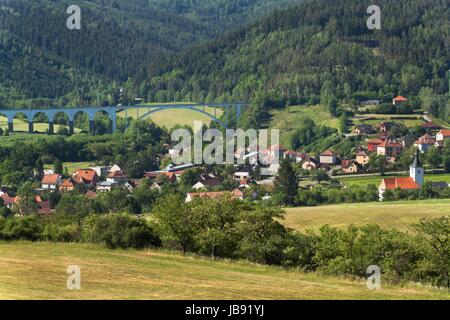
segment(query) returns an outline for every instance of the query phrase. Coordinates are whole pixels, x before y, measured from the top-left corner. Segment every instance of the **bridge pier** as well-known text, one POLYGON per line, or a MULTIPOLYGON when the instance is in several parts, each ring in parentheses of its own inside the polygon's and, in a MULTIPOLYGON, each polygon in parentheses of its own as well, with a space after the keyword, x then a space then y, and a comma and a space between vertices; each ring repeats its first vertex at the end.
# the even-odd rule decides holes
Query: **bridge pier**
POLYGON ((95 121, 93 120, 89 120, 89 133, 93 135, 95 134, 95 121))
POLYGON ((73 121, 69 121, 68 123, 69 127, 69 135, 73 135, 74 133, 74 123, 73 121))
POLYGON ((14 127, 13 122, 8 122, 8 130, 11 134, 14 130, 14 127))
POLYGON ((35 133, 34 132, 34 123, 31 121, 29 121, 28 124, 28 132, 31 134, 35 133))
POLYGON ((48 134, 51 135, 55 134, 54 133, 54 123, 50 121, 49 124, 48 134))

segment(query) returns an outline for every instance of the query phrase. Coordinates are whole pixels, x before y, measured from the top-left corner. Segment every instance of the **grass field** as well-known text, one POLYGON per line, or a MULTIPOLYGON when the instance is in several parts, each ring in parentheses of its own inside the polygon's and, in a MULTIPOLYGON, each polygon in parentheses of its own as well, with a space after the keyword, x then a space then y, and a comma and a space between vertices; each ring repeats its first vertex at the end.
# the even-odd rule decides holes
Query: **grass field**
POLYGON ((239 299, 450 299, 450 294, 441 291, 416 285, 401 288, 388 286, 382 283, 382 289, 373 291, 368 290, 364 281, 353 281, 345 279, 322 277, 315 274, 307 274, 271 267, 241 262, 233 262, 187 257, 174 253, 147 251, 137 251, 109 250, 90 245, 69 244, 31 243, 0 243, 0 299, 176 299, 216 299, 220 300, 239 299), (81 290, 67 290, 66 285, 67 278, 66 269, 70 265, 78 265, 81 270, 81 290))
POLYGON ((395 115, 373 114, 361 114, 356 116, 352 119, 354 125, 362 124, 371 125, 375 125, 387 121, 392 121, 397 123, 401 123, 407 127, 413 127, 424 123, 423 116, 421 115, 395 115), (397 119, 399 118, 409 118, 407 119, 397 119))
MULTIPOLYGON (((64 164, 63 162, 63 167, 66 168, 66 166, 69 173, 70 174, 74 173, 76 170, 81 169, 86 169, 91 167, 95 165, 90 162, 65 162, 64 164)), ((53 165, 49 164, 44 166, 45 169, 53 169, 53 165)))
POLYGON ((271 113, 272 117, 269 128, 280 129, 280 141, 283 146, 289 147, 289 138, 293 132, 297 129, 299 123, 302 119, 309 118, 313 120, 318 125, 324 125, 338 129, 339 123, 338 119, 333 119, 325 106, 316 105, 314 106, 293 106, 280 110, 273 110, 271 113))
MULTIPOLYGON (((364 186, 369 184, 373 184, 379 186, 383 177, 379 176, 354 177, 353 177, 339 177, 338 179, 343 183, 348 186, 358 186, 360 185, 364 186)), ((450 174, 431 174, 427 173, 425 176, 425 181, 434 182, 446 182, 450 184, 450 174)), ((393 175, 389 175, 384 177, 398 177, 403 175, 400 174, 393 175)), ((402 176, 408 176, 405 174, 402 176)))
MULTIPOLYGON (((211 123, 212 119, 205 115, 195 111, 189 110, 182 110, 170 109, 168 110, 160 111, 149 116, 150 119, 159 126, 168 128, 168 129, 172 128, 177 125, 184 125, 188 126, 193 127, 195 121, 201 121, 204 123, 209 125, 211 123)), ((129 109, 127 112, 128 117, 134 118, 138 118, 138 109, 129 109)), ((214 108, 206 107, 204 111, 214 115, 214 108)), ((218 118, 223 115, 223 110, 216 108, 217 119, 218 118)), ((139 109, 139 116, 141 116, 149 111, 146 109, 139 109)), ((117 116, 125 118, 125 111, 121 111, 117 116)), ((151 104, 148 105, 151 107, 151 104)))
MULTIPOLYGON (((28 122, 21 120, 17 119, 13 119, 14 131, 21 132, 28 132, 28 122)), ((44 133, 49 129, 49 124, 47 123, 34 123, 34 124, 33 128, 35 132, 44 133)), ((2 116, 0 116, 0 127, 5 131, 8 127, 8 121, 6 117, 2 116)), ((66 126, 62 126, 54 124, 54 132, 57 133, 60 127, 68 127, 66 126)), ((76 128, 73 129, 76 133, 80 132, 80 129, 76 128)))
POLYGON ((284 223, 287 227, 303 231, 307 229, 316 230, 322 226, 327 224, 333 227, 344 228, 352 224, 359 226, 369 224, 377 224, 384 228, 393 228, 404 231, 413 229, 411 225, 419 222, 421 218, 432 218, 450 215, 450 199, 442 200, 411 201, 397 202, 375 203, 346 204, 315 207, 304 207, 287 209, 287 214, 284 223))

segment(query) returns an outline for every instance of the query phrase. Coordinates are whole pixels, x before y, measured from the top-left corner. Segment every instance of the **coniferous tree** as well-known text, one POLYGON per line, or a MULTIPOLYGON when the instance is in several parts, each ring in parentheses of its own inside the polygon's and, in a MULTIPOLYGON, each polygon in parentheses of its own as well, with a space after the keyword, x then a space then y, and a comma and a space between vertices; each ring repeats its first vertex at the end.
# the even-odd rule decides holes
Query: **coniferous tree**
POLYGON ((275 193, 275 199, 284 205, 293 205, 298 191, 298 180, 295 171, 289 158, 285 158, 280 162, 280 167, 278 173, 275 178, 274 185, 275 193))

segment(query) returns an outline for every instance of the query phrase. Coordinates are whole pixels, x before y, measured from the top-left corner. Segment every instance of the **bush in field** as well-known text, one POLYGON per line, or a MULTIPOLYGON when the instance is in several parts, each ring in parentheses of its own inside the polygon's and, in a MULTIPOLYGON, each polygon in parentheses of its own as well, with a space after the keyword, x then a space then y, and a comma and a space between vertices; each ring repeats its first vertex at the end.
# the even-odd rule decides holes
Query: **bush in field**
POLYGON ((90 216, 84 219, 82 235, 82 239, 87 242, 99 243, 107 245, 110 248, 133 248, 156 247, 161 246, 161 241, 159 237, 149 225, 146 221, 126 214, 109 214, 111 215, 99 216, 90 216))
POLYGON ((6 240, 25 240, 36 241, 41 239, 41 235, 43 227, 42 221, 40 217, 36 216, 28 216, 24 217, 19 217, 9 218, 3 223, 4 225, 0 233, 0 238, 6 240))
POLYGON ((53 223, 49 223, 45 225, 42 235, 42 238, 49 241, 60 242, 76 242, 80 241, 81 235, 81 229, 78 223, 73 223, 65 224, 53 223))

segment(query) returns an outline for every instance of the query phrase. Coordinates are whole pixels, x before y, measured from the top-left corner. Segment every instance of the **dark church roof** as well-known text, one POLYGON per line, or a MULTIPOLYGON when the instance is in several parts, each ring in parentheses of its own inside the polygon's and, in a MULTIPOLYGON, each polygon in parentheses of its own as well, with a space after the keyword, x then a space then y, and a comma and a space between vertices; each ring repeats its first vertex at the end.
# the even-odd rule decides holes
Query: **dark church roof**
POLYGON ((413 162, 411 166, 413 168, 423 167, 422 166, 422 165, 420 161, 420 152, 418 148, 416 151, 416 154, 413 162))

